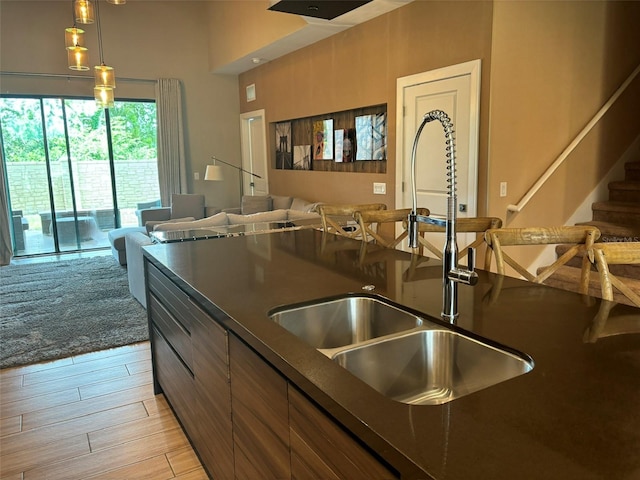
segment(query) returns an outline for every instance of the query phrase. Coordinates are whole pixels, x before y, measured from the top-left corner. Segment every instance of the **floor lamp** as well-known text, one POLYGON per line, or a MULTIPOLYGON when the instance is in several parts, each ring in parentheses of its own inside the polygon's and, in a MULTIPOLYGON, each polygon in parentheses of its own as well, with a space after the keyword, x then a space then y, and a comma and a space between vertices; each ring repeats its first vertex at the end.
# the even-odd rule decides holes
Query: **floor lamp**
POLYGON ((210 181, 222 181, 224 177, 221 166, 215 164, 219 162, 234 168, 239 171, 240 192, 240 204, 242 203, 243 191, 243 183, 242 172, 246 173, 250 175, 261 179, 262 177, 256 174, 246 170, 242 168, 219 159, 214 156, 213 155, 212 159, 214 163, 211 165, 207 165, 205 173, 205 180, 210 181))

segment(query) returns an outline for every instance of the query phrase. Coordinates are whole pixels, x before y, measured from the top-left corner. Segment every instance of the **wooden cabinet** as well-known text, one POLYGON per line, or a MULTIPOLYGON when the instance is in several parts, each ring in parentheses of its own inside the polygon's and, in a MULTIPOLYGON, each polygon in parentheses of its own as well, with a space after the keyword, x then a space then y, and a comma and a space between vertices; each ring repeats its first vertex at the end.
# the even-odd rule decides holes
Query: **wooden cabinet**
POLYGON ((297 479, 382 479, 398 477, 356 440, 347 433, 257 353, 240 339, 225 329, 157 268, 146 260, 149 293, 148 313, 150 323, 152 356, 156 393, 164 392, 207 471, 214 479, 297 479))
POLYGON ((232 334, 230 340, 230 361, 233 414, 233 430, 235 453, 235 463, 236 479, 286 479, 291 477, 290 469, 288 411, 287 398, 287 382, 257 354, 232 334))
POLYGON ((353 480, 386 479, 399 478, 334 422, 293 386, 288 388, 292 478, 296 480, 317 479, 348 479, 353 480))
POLYGON ((215 479, 234 479, 233 453, 227 331, 218 324, 152 264, 147 263, 147 277, 149 292, 148 312, 151 332, 152 357, 154 369, 154 380, 157 393, 164 392, 199 456, 205 468, 215 479))

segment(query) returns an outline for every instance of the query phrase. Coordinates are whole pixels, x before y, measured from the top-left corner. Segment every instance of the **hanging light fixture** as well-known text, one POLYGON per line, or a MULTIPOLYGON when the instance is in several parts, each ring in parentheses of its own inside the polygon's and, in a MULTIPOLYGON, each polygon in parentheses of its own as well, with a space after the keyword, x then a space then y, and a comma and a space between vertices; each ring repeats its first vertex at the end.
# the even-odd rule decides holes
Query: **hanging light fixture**
MULTIPOLYGON (((84 30, 77 27, 75 20, 74 21, 73 26, 65 29, 65 46, 67 51, 68 61, 68 68, 72 70, 83 71, 89 70, 88 59, 88 49, 85 47, 84 30)), ((75 18, 75 1, 72 0, 71 4, 72 10, 72 17, 75 18)))
POLYGON ((115 72, 113 68, 102 63, 101 65, 94 67, 95 85, 97 87, 108 88, 115 89, 115 72))
POLYGON ((115 79, 115 72, 113 67, 106 65, 104 61, 101 25, 99 0, 96 0, 96 14, 97 24, 98 42, 100 61, 100 65, 94 67, 94 76, 95 80, 94 95, 97 104, 104 108, 110 108, 114 106, 114 94, 112 90, 116 88, 115 79))
POLYGON ((86 71, 90 69, 88 65, 88 50, 86 47, 78 46, 67 48, 68 60, 68 68, 72 70, 81 71, 86 71))
POLYGON ((110 108, 114 107, 115 103, 114 96, 114 92, 112 88, 102 87, 94 87, 94 95, 97 105, 102 108, 110 108))
POLYGON ((79 46, 84 48, 85 44, 84 35, 85 31, 79 28, 74 24, 73 27, 69 27, 65 29, 65 46, 67 49, 79 46))
POLYGON ((116 5, 122 5, 127 3, 127 0, 107 0, 109 4, 110 3, 116 5))
POLYGON ((93 4, 91 0, 75 0, 74 5, 74 12, 75 22, 83 24, 92 24, 95 20, 93 4))

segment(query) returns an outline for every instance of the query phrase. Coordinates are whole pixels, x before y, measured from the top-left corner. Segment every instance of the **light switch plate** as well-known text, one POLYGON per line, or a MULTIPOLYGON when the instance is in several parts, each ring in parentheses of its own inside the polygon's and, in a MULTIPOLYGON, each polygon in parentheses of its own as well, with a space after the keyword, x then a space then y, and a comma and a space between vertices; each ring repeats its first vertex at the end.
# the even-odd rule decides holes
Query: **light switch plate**
POLYGON ((376 194, 386 194, 386 183, 373 182, 373 193, 376 194))
POLYGON ((199 180, 200 178, 199 172, 194 172, 194 180, 199 180))

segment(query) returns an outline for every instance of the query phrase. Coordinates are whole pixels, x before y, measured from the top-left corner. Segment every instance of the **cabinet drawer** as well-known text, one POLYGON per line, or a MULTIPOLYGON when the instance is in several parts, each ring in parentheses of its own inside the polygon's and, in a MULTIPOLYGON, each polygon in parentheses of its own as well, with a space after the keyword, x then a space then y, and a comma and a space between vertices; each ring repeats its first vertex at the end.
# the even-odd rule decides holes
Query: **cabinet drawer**
POLYGON ((159 300, 152 293, 149 297, 149 303, 148 307, 153 324, 157 327, 171 347, 180 357, 184 364, 193 372, 193 368, 191 334, 182 323, 171 314, 165 306, 158 301, 159 300))
POLYGON ((164 394, 187 432, 193 431, 197 423, 193 413, 194 393, 194 379, 191 373, 184 365, 167 343, 164 338, 154 327, 151 333, 153 337, 151 343, 153 350, 153 356, 155 360, 155 376, 162 389, 164 394))
POLYGON ((171 313, 175 317, 176 317, 186 330, 190 332, 191 328, 190 320, 191 316, 189 313, 192 305, 187 294, 181 290, 164 274, 156 267, 148 261, 147 266, 148 281, 149 289, 157 298, 171 313))
POLYGON ((192 329, 194 320, 206 325, 212 321, 211 317, 198 306, 190 296, 183 291, 176 285, 164 274, 152 264, 148 262, 148 281, 150 290, 165 307, 180 323, 190 333, 192 329))

